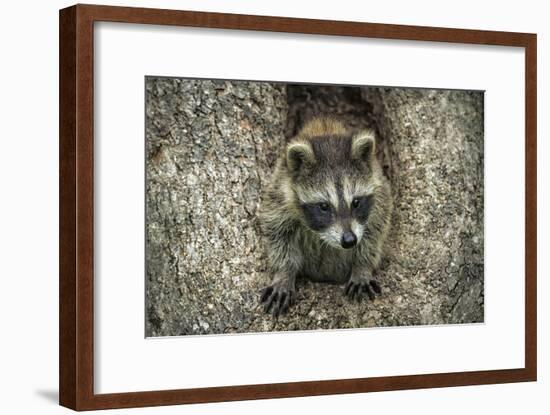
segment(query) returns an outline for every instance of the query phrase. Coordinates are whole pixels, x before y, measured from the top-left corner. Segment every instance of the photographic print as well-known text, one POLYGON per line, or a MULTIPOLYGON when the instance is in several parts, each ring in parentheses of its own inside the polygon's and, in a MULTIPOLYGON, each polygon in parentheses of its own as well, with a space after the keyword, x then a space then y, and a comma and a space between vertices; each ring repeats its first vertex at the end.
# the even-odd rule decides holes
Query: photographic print
POLYGON ((246 81, 149 76, 145 78, 145 202, 146 258, 145 337, 384 327, 483 323, 484 319, 484 92, 480 91, 246 81))
POLYGON ((377 23, 78 4, 59 11, 59 403, 75 411, 327 395, 537 381, 537 34, 377 23), (259 365, 250 353, 256 350, 269 357, 259 365), (140 361, 140 371, 127 370, 140 361))

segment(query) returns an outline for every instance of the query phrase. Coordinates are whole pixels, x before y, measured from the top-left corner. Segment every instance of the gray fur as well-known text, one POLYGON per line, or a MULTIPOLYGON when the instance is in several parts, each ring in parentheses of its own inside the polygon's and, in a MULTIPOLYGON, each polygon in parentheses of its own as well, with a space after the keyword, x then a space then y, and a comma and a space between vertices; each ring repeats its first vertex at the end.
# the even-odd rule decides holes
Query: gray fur
POLYGON ((266 244, 269 269, 273 277, 272 283, 264 289, 261 299, 267 312, 271 311, 276 316, 287 311, 295 299, 295 282, 297 277, 305 277, 313 281, 346 284, 345 294, 354 299, 362 299, 364 292, 372 299, 380 290, 373 276, 380 263, 384 244, 389 228, 393 204, 390 187, 374 154, 374 134, 369 131, 351 132, 335 119, 318 118, 309 122, 288 145, 285 152, 280 158, 271 184, 264 195, 260 211, 260 221, 266 244), (357 236, 357 243, 352 249, 344 249, 340 243, 343 233, 351 231, 357 236), (370 201, 367 219, 358 219, 359 211, 365 212, 365 206, 352 208, 352 202, 355 197, 370 201), (303 206, 313 206, 312 210, 321 218, 311 221, 303 206), (330 214, 316 208, 322 204, 330 206, 330 214))

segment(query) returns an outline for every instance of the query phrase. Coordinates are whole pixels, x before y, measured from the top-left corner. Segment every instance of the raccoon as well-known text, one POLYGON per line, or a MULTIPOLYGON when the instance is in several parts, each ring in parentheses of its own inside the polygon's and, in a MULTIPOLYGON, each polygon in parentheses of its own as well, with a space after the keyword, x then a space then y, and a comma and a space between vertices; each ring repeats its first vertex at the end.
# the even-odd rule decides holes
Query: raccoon
POLYGON ((295 280, 300 277, 314 281, 344 284, 344 294, 352 300, 360 301, 366 293, 371 300, 382 291, 373 276, 380 263, 384 243, 388 233, 393 206, 390 186, 375 155, 375 136, 371 130, 352 132, 336 119, 323 117, 310 120, 288 144, 283 155, 279 158, 272 182, 263 196, 260 208, 259 218, 266 245, 269 270, 272 276, 272 283, 262 290, 260 299, 265 311, 276 317, 288 311, 295 301, 295 280))

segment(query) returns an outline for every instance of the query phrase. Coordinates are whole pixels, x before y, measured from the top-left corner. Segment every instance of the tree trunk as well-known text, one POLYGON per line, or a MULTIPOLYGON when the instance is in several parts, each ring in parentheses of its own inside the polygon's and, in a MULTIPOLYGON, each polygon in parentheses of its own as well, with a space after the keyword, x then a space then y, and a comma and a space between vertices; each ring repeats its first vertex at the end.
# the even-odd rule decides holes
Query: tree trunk
POLYGON ((380 133, 388 144, 391 161, 392 188, 395 205, 388 255, 388 266, 384 273, 384 280, 388 282, 395 303, 407 317, 405 324, 434 324, 483 322, 484 312, 484 255, 484 242, 483 97, 483 92, 382 88, 363 88, 363 97, 373 105, 373 115, 380 133))
POLYGON ((244 83, 201 81, 164 78, 148 78, 146 85, 147 124, 146 261, 147 284, 146 291, 147 311, 146 334, 152 336, 249 331, 249 322, 254 319, 260 273, 264 270, 263 252, 256 217, 261 189, 267 182, 278 152, 284 145, 284 132, 287 108, 284 86, 250 82, 244 83))
POLYGON ((479 93, 401 89, 318 87, 247 82, 202 81, 166 78, 148 78, 146 84, 147 125, 146 264, 147 336, 403 325, 483 321, 483 95, 479 93), (373 302, 349 303, 338 286, 298 281, 297 304, 290 313, 275 321, 258 306, 259 290, 271 280, 266 272, 264 251, 256 216, 262 188, 268 183, 276 160, 286 141, 314 113, 338 115, 355 128, 372 127, 377 129, 379 154, 391 178, 396 208, 384 266, 378 276, 384 294, 373 302))

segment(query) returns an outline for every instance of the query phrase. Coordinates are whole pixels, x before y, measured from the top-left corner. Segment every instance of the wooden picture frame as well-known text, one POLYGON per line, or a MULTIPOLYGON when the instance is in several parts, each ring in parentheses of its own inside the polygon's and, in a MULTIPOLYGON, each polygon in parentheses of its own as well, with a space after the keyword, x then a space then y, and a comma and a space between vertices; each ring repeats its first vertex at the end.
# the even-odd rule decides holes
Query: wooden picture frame
POLYGON ((59 314, 60 404, 76 410, 86 410, 289 397, 440 387, 534 381, 537 377, 537 349, 536 258, 537 243, 536 214, 536 68, 537 40, 535 34, 425 27, 229 14, 88 5, 76 5, 60 11, 60 177, 60 280, 59 314), (93 39, 94 23, 99 21, 279 32, 489 45, 513 46, 525 49, 525 306, 525 368, 514 369, 331 380, 285 383, 105 394, 95 394, 93 386, 94 370, 94 265, 93 261, 94 239, 94 159, 93 102, 94 96, 93 73, 94 51, 93 39))

